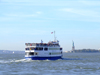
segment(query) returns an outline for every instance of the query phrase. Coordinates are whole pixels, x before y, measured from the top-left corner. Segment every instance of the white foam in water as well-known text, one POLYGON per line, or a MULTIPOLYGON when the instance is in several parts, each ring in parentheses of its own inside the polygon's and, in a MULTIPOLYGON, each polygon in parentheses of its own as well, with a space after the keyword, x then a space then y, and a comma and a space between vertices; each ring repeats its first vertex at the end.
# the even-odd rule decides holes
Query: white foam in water
POLYGON ((0 61, 1 64, 5 63, 9 63, 9 61, 1 60, 0 61))
POLYGON ((0 60, 0 64, 1 63, 4 61, 0 60))
POLYGON ((16 60, 14 59, 12 60, 0 60, 0 63, 9 63, 20 62, 30 62, 34 60, 29 59, 28 60, 24 59, 16 60))
MULTIPOLYGON (((21 62, 41 62, 41 60, 37 60, 25 59, 21 59, 17 60, 15 59, 12 59, 8 60, 0 60, 0 63, 11 63, 18 62, 16 63, 21 62)), ((45 61, 52 61, 50 60, 46 59, 48 60, 42 60, 45 61)))
POLYGON ((21 59, 20 60, 16 60, 13 62, 23 62, 27 59, 21 59))
POLYGON ((47 59, 48 60, 43 60, 46 61, 51 61, 47 59))
POLYGON ((10 62, 31 62, 33 60, 29 59, 25 60, 27 59, 21 59, 19 60, 13 60, 10 62))

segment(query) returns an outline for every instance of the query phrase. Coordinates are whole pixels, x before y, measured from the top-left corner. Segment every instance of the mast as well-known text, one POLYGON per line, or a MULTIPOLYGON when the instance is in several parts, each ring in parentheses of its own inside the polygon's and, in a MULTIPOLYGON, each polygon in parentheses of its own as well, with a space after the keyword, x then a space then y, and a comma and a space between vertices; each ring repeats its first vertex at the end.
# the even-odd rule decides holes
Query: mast
POLYGON ((54 30, 54 41, 56 41, 55 32, 54 30))

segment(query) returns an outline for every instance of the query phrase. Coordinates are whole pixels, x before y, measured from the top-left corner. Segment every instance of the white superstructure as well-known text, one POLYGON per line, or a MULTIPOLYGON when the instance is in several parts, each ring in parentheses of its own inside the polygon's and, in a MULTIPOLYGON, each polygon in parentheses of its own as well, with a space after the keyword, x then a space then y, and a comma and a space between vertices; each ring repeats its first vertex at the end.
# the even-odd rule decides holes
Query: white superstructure
MULTIPOLYGON (((56 41, 55 32, 54 30, 54 41, 51 41, 47 43, 43 43, 42 39, 41 42, 42 43, 25 43, 26 46, 25 51, 25 57, 26 59, 31 58, 33 60, 46 60, 47 59, 52 60, 61 59, 63 55, 62 50, 62 49, 59 44, 59 42, 57 39, 56 41)), ((52 33, 53 33, 53 32, 52 31, 52 33)))
POLYGON ((62 58, 63 53, 62 55, 62 49, 59 44, 59 41, 51 41, 47 43, 41 43, 43 42, 39 43, 25 43, 26 46, 25 51, 25 58, 28 59, 26 58, 31 58, 33 60, 43 60, 48 59, 53 60, 54 59, 58 59, 62 58))

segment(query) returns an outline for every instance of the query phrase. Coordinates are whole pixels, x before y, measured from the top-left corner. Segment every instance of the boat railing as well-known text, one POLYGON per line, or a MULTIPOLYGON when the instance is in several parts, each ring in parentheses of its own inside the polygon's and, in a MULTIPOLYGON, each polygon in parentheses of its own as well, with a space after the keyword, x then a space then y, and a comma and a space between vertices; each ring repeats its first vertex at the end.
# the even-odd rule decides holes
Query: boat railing
POLYGON ((42 46, 46 47, 44 46, 49 47, 59 47, 61 45, 57 44, 47 43, 25 43, 26 46, 42 46))
POLYGON ((60 45, 25 45, 28 47, 36 46, 39 47, 60 47, 60 45))

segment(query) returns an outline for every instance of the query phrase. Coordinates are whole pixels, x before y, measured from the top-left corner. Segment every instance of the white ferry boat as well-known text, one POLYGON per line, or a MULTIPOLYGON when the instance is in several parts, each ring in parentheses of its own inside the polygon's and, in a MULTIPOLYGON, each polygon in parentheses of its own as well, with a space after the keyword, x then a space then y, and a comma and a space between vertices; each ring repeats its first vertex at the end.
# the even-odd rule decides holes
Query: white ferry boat
POLYGON ((46 59, 50 60, 54 60, 61 59, 63 55, 62 49, 59 44, 59 41, 54 41, 56 40, 52 41, 51 41, 47 43, 43 43, 42 39, 41 42, 42 43, 25 43, 26 46, 25 51, 25 57, 26 59, 39 60, 48 60, 46 59))

